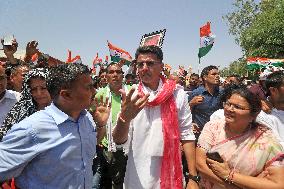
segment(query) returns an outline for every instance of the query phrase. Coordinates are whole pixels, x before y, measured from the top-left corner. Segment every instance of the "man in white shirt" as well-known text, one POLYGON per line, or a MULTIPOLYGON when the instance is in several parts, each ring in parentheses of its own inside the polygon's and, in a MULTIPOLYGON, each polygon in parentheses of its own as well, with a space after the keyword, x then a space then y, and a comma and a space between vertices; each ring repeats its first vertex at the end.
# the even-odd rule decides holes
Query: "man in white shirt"
POLYGON ((276 136, 281 142, 280 142, 284 147, 284 73, 281 71, 276 71, 278 72, 271 73, 267 78, 265 82, 266 87, 268 90, 269 97, 268 98, 269 102, 271 103, 273 107, 270 114, 269 114, 262 112, 258 115, 257 120, 258 121, 270 127, 276 136))
POLYGON ((186 188, 198 188, 198 183, 200 179, 196 172, 195 163, 195 137, 191 130, 192 118, 187 99, 187 96, 184 90, 172 80, 168 80, 161 76, 163 65, 163 52, 158 46, 144 46, 138 48, 135 55, 137 69, 139 73, 140 82, 136 89, 131 89, 127 95, 122 91, 122 103, 121 112, 118 118, 117 125, 113 131, 113 139, 118 144, 123 144, 128 152, 128 157, 127 168, 125 176, 125 189, 154 189, 165 188, 182 189, 182 175, 181 160, 180 141, 184 150, 186 157, 191 180, 190 179, 186 188))
POLYGON ((6 89, 7 85, 7 76, 5 73, 5 68, 2 66, 0 66, 0 113, 0 128, 6 116, 16 102, 19 101, 20 97, 20 93, 16 92, 17 91, 8 90, 6 89))

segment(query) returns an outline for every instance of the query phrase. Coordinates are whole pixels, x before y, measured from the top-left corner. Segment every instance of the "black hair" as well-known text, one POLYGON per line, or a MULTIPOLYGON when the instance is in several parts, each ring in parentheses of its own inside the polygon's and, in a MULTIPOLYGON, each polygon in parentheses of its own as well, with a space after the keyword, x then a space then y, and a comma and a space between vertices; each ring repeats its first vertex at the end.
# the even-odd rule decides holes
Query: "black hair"
POLYGON ((107 65, 106 69, 106 73, 108 73, 108 68, 111 66, 115 65, 119 67, 120 67, 120 71, 121 71, 123 75, 124 73, 122 69, 123 68, 117 65, 119 64, 115 62, 111 62, 111 63, 107 65))
POLYGON ((193 73, 189 76, 192 77, 198 77, 199 79, 199 75, 195 73, 193 73))
POLYGON ((238 84, 233 83, 226 85, 222 91, 221 95, 220 96, 220 103, 223 104, 221 103, 226 102, 227 99, 230 98, 231 95, 233 90, 234 90, 238 89, 242 87, 246 87, 246 86, 242 84, 238 84))
POLYGON ((140 47, 136 50, 135 57, 136 61, 138 57, 141 54, 151 53, 156 55, 159 60, 162 61, 163 59, 163 53, 160 47, 152 45, 150 46, 144 46, 140 47))
POLYGON ((250 114, 253 116, 257 116, 261 110, 261 101, 259 97, 250 91, 244 86, 240 86, 239 88, 233 89, 229 95, 227 95, 225 100, 227 101, 232 95, 237 94, 245 99, 248 103, 250 107, 250 114))
POLYGON ((96 90, 97 89, 99 88, 100 78, 99 76, 94 76, 95 77, 92 77, 93 82, 93 86, 96 90))
POLYGON ((136 75, 132 74, 133 73, 129 73, 125 75, 125 78, 134 78, 132 79, 136 78, 136 75))
POLYGON ((102 68, 101 70, 100 68, 99 75, 100 77, 102 73, 107 73, 107 69, 102 68))
POLYGON ((277 88, 281 87, 284 83, 284 73, 281 71, 276 71, 278 72, 274 72, 270 74, 269 74, 265 82, 265 85, 268 90, 269 93, 269 89, 270 87, 277 88))
POLYGON ((213 65, 211 65, 206 67, 202 70, 201 75, 202 80, 204 80, 204 76, 207 76, 210 71, 214 69, 217 69, 218 71, 218 67, 213 65))
POLYGON ((30 66, 27 64, 19 64, 19 65, 12 67, 11 70, 10 75, 12 75, 17 74, 20 68, 25 67, 28 69, 30 69, 30 66))
POLYGON ((227 77, 228 78, 233 77, 237 79, 238 82, 242 81, 241 80, 239 75, 235 74, 232 74, 227 77))
POLYGON ((47 84, 48 90, 52 98, 52 99, 56 99, 62 89, 70 89, 78 77, 83 74, 87 74, 89 75, 91 73, 89 68, 85 65, 81 63, 71 63, 69 64, 60 64, 54 67, 50 67, 50 76, 47 81, 47 84))
POLYGON ((237 74, 232 74, 227 77, 234 77, 239 78, 241 77, 237 74))

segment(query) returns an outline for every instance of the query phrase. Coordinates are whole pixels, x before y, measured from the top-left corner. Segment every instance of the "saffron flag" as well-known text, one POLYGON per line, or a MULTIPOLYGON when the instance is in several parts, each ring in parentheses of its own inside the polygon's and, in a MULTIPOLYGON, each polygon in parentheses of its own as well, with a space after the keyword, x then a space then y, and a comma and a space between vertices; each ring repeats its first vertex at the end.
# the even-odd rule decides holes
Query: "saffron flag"
POLYGON ((201 27, 200 30, 200 46, 198 56, 200 58, 204 56, 210 51, 213 46, 215 38, 215 37, 211 32, 210 26, 210 22, 207 22, 207 24, 201 27))
POLYGON ((70 63, 82 63, 81 59, 82 58, 78 55, 73 58, 72 57, 71 52, 72 51, 68 50, 68 57, 66 62, 67 64, 70 63))
POLYGON ((132 58, 130 54, 126 51, 120 48, 113 45, 109 42, 108 41, 108 45, 110 53, 111 61, 113 62, 117 62, 115 63, 121 62, 121 60, 125 61, 124 65, 125 63, 128 67, 132 61, 132 58))

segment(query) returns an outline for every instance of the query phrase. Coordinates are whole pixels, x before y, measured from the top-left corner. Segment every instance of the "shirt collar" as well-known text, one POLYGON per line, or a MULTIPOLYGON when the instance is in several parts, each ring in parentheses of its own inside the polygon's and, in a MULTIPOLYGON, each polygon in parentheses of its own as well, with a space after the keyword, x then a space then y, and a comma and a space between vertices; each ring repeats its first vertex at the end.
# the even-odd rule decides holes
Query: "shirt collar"
MULTIPOLYGON (((54 103, 50 103, 52 104, 45 108, 45 109, 49 115, 53 118, 56 124, 56 125, 60 125, 61 124, 67 120, 70 119, 68 120, 76 121, 68 115, 62 111, 57 107, 56 107, 54 103)), ((80 113, 79 119, 82 116, 86 115, 88 111, 84 110, 80 113)))
MULTIPOLYGON (((206 88, 202 85, 202 86, 199 87, 199 89, 201 92, 202 93, 206 92, 209 93, 206 88)), ((214 95, 219 92, 219 87, 216 87, 214 91, 214 94, 212 95, 214 95)))
POLYGON ((3 96, 1 100, 0 98, 0 102, 1 101, 5 99, 8 99, 17 100, 16 95, 17 94, 14 94, 11 90, 7 90, 6 88, 4 96, 3 96))
POLYGON ((199 90, 202 92, 207 91, 205 87, 203 85, 199 87, 199 90))
POLYGON ((10 90, 6 90, 5 93, 4 98, 15 99, 16 99, 16 95, 10 90))
POLYGON ((143 83, 142 81, 143 90, 145 93, 149 93, 150 94, 149 99, 150 100, 154 99, 157 94, 161 89, 163 85, 162 81, 160 78, 159 83, 157 90, 154 91, 152 90, 148 87, 146 87, 143 83))

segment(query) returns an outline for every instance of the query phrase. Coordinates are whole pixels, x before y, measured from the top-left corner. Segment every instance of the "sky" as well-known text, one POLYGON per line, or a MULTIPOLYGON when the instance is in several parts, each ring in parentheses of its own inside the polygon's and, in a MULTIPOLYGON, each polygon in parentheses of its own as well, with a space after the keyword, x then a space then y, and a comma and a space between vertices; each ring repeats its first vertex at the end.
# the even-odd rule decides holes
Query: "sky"
POLYGON ((235 0, 142 0, 73 0, 0 0, 0 37, 9 34, 13 34, 18 41, 20 49, 24 49, 28 41, 37 40, 40 51, 64 61, 67 59, 67 50, 70 49, 73 56, 80 55, 84 64, 91 65, 94 58, 98 51, 100 57, 103 58, 110 53, 107 46, 107 39, 113 44, 127 51, 134 57, 135 51, 139 45, 142 35, 166 28, 166 32, 162 49, 164 53, 164 63, 170 64, 176 70, 180 64, 186 68, 192 66, 194 73, 208 65, 215 65, 223 68, 242 56, 241 48, 235 42, 233 36, 228 35, 228 27, 225 20, 221 17, 234 10, 232 4, 235 0), (216 37, 214 45, 212 49, 206 56, 202 58, 200 67, 198 66, 199 28, 208 21, 211 21, 211 31, 216 37))

